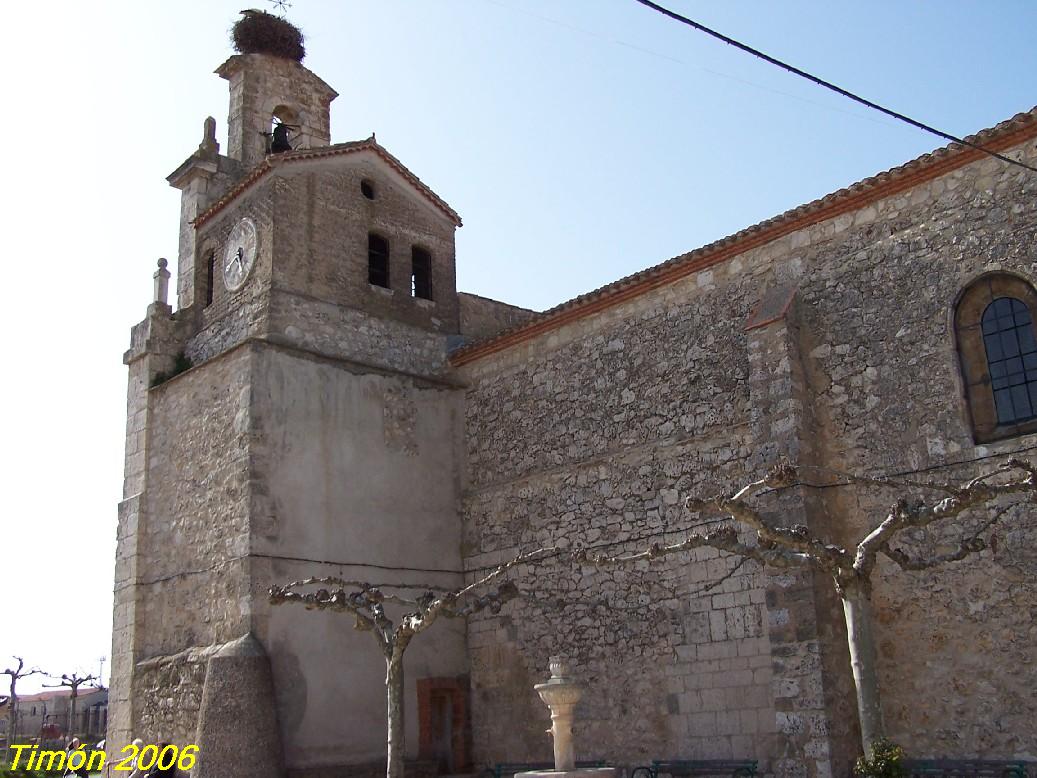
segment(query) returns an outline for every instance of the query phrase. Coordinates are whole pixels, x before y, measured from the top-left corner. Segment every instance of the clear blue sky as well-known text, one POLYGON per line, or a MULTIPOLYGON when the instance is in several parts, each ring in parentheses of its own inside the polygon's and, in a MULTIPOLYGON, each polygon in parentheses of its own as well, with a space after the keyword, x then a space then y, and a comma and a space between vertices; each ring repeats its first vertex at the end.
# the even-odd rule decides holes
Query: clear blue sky
MULTIPOLYGON (((463 215, 458 237, 459 288, 540 309, 687 251, 942 145, 939 140, 849 103, 626 0, 296 0, 288 16, 307 33, 307 65, 340 92, 332 113, 333 141, 377 138, 463 215)), ((6 335, 3 555, 9 565, 0 661, 16 651, 58 673, 95 666, 108 653, 116 507, 121 487, 125 376, 120 356, 149 300, 155 257, 176 255, 178 196, 163 180, 198 144, 205 115, 216 116, 221 141, 226 135, 227 84, 211 73, 230 53, 226 32, 246 3, 237 0, 65 2, 12 4, 1 58, 8 104, 3 222, 6 283, 0 322, 6 335)), ((765 2, 669 0, 670 7, 859 93, 956 134, 970 134, 1035 105, 1037 2, 765 2)))

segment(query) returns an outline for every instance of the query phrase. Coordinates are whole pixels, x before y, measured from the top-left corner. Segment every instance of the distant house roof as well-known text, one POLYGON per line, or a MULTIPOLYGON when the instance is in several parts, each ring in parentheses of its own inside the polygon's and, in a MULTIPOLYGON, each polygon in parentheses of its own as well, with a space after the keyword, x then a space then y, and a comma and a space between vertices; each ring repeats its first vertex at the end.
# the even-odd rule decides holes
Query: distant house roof
MULTIPOLYGON (((53 699, 65 698, 71 696, 71 689, 67 688, 61 688, 29 695, 18 695, 19 704, 34 701, 45 701, 53 699)), ((81 687, 78 691, 77 697, 81 697, 90 694, 107 690, 102 687, 81 687)))
POLYGON ((308 149, 295 150, 269 156, 252 170, 249 174, 222 197, 195 218, 194 225, 199 227, 220 212, 245 191, 264 177, 271 171, 283 165, 301 161, 334 157, 366 151, 372 151, 405 179, 438 209, 451 219, 457 227, 462 225, 460 216, 428 186, 376 141, 373 135, 367 139, 308 149))
MULTIPOLYGON (((451 353, 450 362, 456 366, 468 363, 655 289, 809 226, 861 208, 869 204, 945 174, 984 157, 984 152, 961 144, 953 143, 899 166, 878 174, 702 247, 626 277, 554 307, 525 323, 482 341, 476 341, 451 353)), ((993 151, 1001 151, 1037 137, 1037 107, 965 139, 993 151)))

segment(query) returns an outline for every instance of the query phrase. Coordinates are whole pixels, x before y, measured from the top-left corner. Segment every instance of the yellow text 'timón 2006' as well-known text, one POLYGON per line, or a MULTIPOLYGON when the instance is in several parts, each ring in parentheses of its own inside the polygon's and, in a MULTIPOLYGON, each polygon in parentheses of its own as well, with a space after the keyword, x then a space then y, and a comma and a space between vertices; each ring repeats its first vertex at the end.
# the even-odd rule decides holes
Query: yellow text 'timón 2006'
MULTIPOLYGON (((80 749, 69 751, 40 749, 37 745, 11 745, 15 753, 10 769, 57 771, 77 771, 85 768, 89 772, 96 772, 103 769, 108 759, 105 751, 80 749)), ((198 745, 188 745, 181 749, 174 745, 159 746, 155 745, 138 746, 131 744, 120 750, 124 757, 113 766, 116 771, 149 770, 156 765, 163 770, 175 765, 180 770, 191 770, 195 765, 198 749, 198 745)))

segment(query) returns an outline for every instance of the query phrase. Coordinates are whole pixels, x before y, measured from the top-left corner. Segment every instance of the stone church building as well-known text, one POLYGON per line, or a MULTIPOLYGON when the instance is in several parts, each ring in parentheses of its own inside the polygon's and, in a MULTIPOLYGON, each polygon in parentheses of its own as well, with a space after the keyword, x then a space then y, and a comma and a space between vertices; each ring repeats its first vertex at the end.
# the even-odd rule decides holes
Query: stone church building
MULTIPOLYGON (((317 574, 378 583, 456 588, 464 575, 538 546, 607 546, 611 553, 634 550, 722 520, 685 511, 682 497, 737 488, 787 456, 812 483, 759 498, 777 523, 805 525, 835 543, 853 543, 902 492, 838 484, 827 470, 961 481, 1010 452, 1037 448, 1037 174, 954 144, 538 314, 456 290, 454 237, 459 214, 374 138, 333 144, 329 118, 334 89, 297 61, 253 53, 233 55, 215 71, 229 83, 230 103, 225 152, 209 118, 200 145, 167 180, 182 192, 175 309, 165 298, 169 271, 158 268, 155 300, 131 333, 124 497, 119 507, 109 741, 202 743, 199 773, 208 777, 231 748, 242 774, 320 778, 382 772, 385 751, 384 663, 373 640, 344 615, 269 605, 267 587, 317 574), (287 147, 270 146, 274 119, 294 128, 287 147)), ((807 778, 844 775, 859 738, 845 633, 830 579, 811 572, 789 573, 702 549, 661 562, 601 571, 563 564, 518 572, 523 596, 498 612, 435 624, 406 653, 407 755, 429 772, 458 773, 496 762, 550 759, 547 711, 533 692, 553 654, 569 655, 586 692, 578 713, 578 757, 634 766, 658 758, 759 758, 763 772, 807 778)), ((998 543, 962 561, 920 573, 881 563, 874 593, 880 687, 887 730, 912 756, 1037 758, 1037 519, 1023 513, 998 530, 998 543)), ((988 148, 1037 166, 1037 108, 973 136, 988 148)), ((973 524, 966 521, 904 538, 921 551, 953 548, 973 524)))

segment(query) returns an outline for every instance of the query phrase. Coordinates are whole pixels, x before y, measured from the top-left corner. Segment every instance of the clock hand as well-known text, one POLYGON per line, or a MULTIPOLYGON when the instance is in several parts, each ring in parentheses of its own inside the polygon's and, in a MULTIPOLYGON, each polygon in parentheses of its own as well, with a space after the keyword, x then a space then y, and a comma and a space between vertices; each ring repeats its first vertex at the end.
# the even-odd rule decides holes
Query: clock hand
POLYGON ((237 252, 227 266, 227 270, 230 271, 234 264, 237 263, 240 269, 243 267, 241 255, 242 253, 240 247, 237 252))

